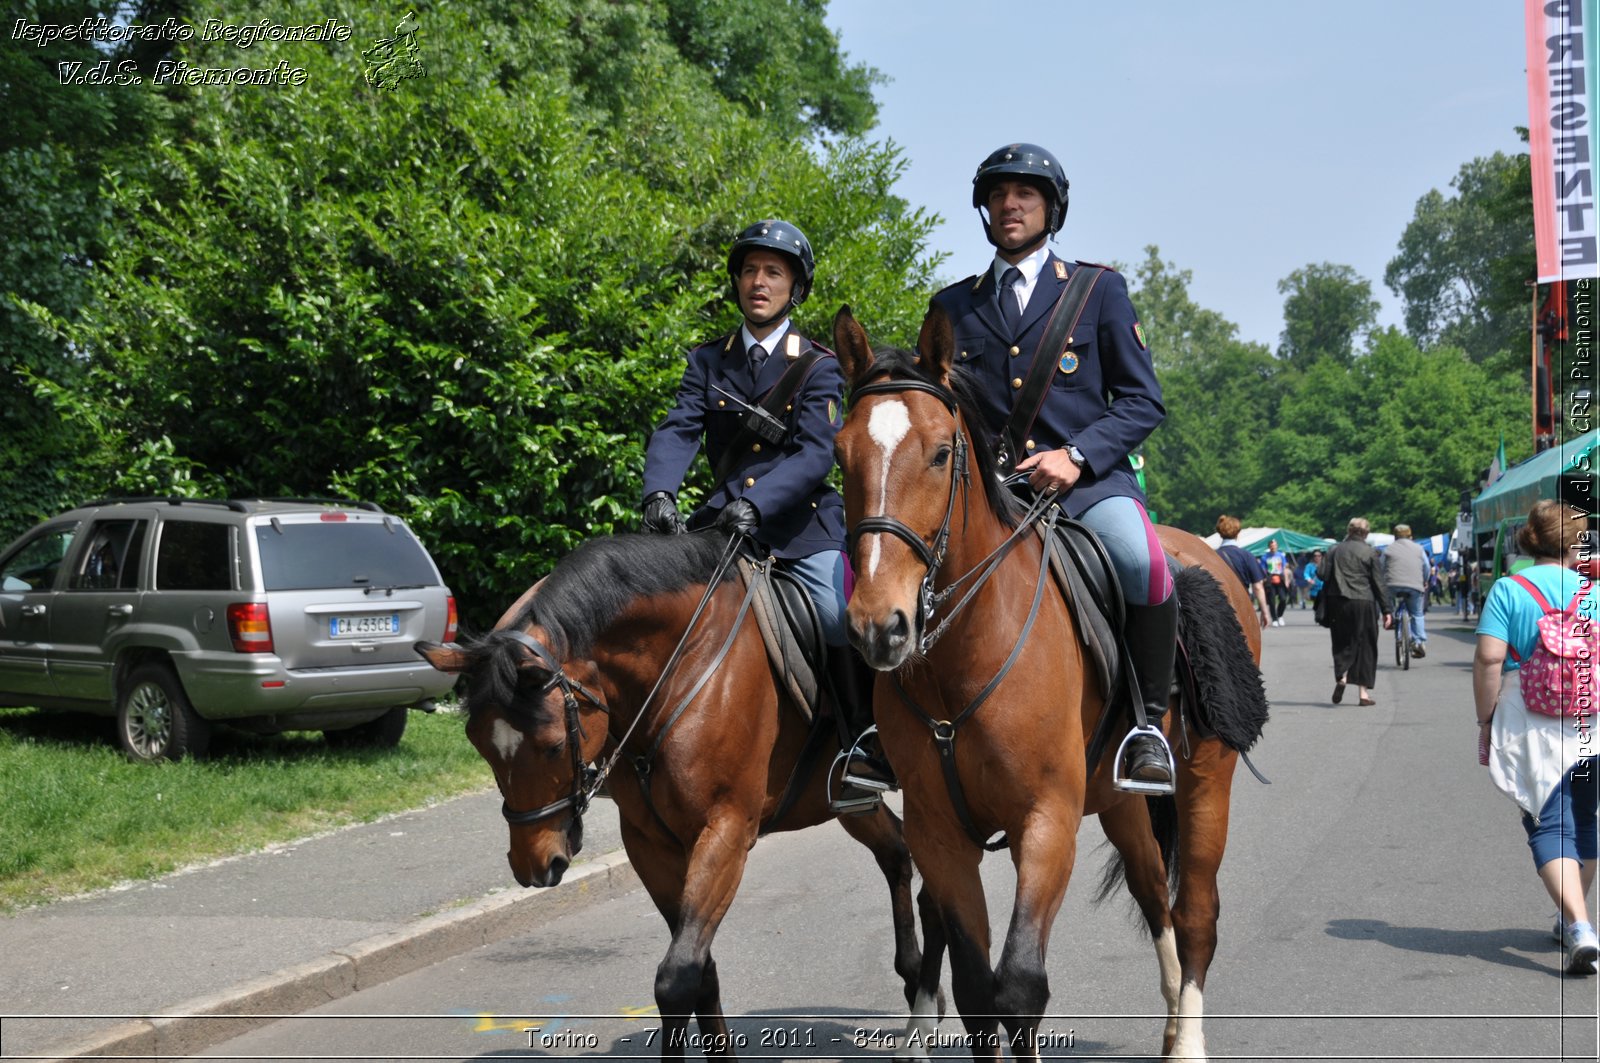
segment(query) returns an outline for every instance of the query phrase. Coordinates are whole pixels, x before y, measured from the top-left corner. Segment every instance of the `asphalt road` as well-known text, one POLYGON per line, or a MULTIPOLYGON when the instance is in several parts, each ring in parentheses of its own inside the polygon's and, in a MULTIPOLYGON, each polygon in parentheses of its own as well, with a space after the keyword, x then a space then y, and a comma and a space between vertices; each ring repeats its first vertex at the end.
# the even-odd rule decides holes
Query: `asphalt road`
MULTIPOLYGON (((1327 634, 1297 610, 1286 628, 1267 631, 1264 668, 1274 715, 1252 758, 1273 783, 1262 787, 1242 769, 1235 781, 1231 839, 1223 867, 1220 942, 1205 997, 1208 1047, 1215 1059, 1513 1060, 1596 1059, 1598 979, 1564 979, 1549 930, 1554 910, 1534 875, 1514 808, 1476 763, 1470 689, 1471 635, 1466 625, 1435 613, 1429 656, 1404 674, 1384 665, 1372 707, 1333 706, 1327 634)), ((502 1059, 592 1056, 655 1058, 652 982, 668 933, 640 891, 569 915, 534 933, 476 950, 212 1048, 206 1058, 502 1059)), ((833 825, 760 843, 716 944, 726 1006, 745 1058, 817 1059, 890 1058, 905 1006, 890 967, 892 946, 886 892, 869 855, 833 825)), ((1047 1058, 1144 1059, 1157 1052, 1164 1013, 1153 952, 1120 898, 1095 908, 1088 899, 1104 855, 1097 823, 1085 823, 1080 863, 1052 935, 1047 1058)), ((1013 876, 1008 860, 993 854, 984 864, 994 925, 1008 919, 1013 876)), ((964 1050, 946 1045, 934 1056, 960 1059, 964 1050)), ((953 1038, 961 1024, 951 1015, 940 1030, 953 1038)))

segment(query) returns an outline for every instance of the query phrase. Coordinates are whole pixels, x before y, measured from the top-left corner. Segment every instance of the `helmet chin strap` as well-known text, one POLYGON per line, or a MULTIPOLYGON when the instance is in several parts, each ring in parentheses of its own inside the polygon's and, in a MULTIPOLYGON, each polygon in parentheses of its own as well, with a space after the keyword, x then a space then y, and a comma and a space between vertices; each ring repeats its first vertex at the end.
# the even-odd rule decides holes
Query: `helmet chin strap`
POLYGON ((979 214, 986 240, 1004 254, 1015 254, 1021 251, 1031 252, 1046 243, 1055 234, 1049 226, 1036 238, 1009 247, 1002 245, 995 240, 992 231, 991 218, 980 207, 979 214))

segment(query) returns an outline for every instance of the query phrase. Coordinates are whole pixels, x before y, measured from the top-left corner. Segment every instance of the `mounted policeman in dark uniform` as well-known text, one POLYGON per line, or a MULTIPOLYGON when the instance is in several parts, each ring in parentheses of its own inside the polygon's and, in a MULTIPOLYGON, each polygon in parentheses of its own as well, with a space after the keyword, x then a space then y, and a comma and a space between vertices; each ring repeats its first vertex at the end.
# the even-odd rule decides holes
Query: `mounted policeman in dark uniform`
POLYGON ((1106 547, 1127 605, 1124 634, 1148 728, 1135 728, 1124 743, 1125 756, 1119 766, 1119 788, 1145 793, 1173 792, 1172 754, 1158 728, 1168 702, 1175 652, 1178 613, 1172 580, 1129 458, 1164 418, 1161 392, 1123 276, 1103 266, 1060 259, 1046 246, 1067 215, 1069 183, 1058 160, 1041 146, 1019 143, 1000 148, 982 162, 973 180, 972 202, 997 253, 989 269, 941 291, 934 298, 952 320, 959 360, 977 380, 985 417, 1007 464, 1026 474, 1034 491, 1058 490, 1063 513, 1092 529, 1106 547), (1047 351, 1042 343, 1052 318, 1059 320, 1047 351))
MULTIPOLYGON (((713 526, 730 534, 746 534, 804 586, 815 606, 827 646, 827 676, 854 735, 870 729, 870 672, 848 646, 845 631, 844 504, 826 479, 834 464, 833 442, 842 420, 843 376, 834 353, 802 336, 788 317, 813 289, 814 257, 807 237, 790 222, 770 218, 747 227, 731 245, 727 267, 743 322, 738 330, 691 350, 674 407, 649 438, 644 479, 643 528, 664 535, 713 526), (716 487, 685 523, 675 498, 703 438, 716 487)), ((847 760, 838 806, 843 810, 864 810, 895 783, 880 755, 858 743, 847 760)))

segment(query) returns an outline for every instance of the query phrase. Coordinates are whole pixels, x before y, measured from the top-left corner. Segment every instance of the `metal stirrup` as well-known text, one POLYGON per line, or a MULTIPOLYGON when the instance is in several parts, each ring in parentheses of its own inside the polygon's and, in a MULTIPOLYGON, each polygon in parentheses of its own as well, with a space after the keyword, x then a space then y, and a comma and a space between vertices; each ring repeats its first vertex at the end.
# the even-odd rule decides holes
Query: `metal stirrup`
POLYGON ((825 783, 825 791, 830 811, 837 815, 857 814, 875 811, 882 802, 882 793, 873 791, 861 792, 859 786, 856 794, 849 796, 844 795, 844 784, 855 785, 848 780, 848 764, 854 749, 839 752, 831 763, 825 783), (846 769, 846 774, 841 779, 840 793, 835 796, 833 780, 842 763, 846 769))
POLYGON ((1169 745, 1163 733, 1156 727, 1148 724, 1132 728, 1119 745, 1113 763, 1112 787, 1117 791, 1156 796, 1166 796, 1174 794, 1176 773, 1175 762, 1169 745), (1123 775, 1123 763, 1130 744, 1137 737, 1152 736, 1159 744, 1167 766, 1169 781, 1162 783, 1136 779, 1123 775))
POLYGON ((871 736, 877 735, 877 725, 871 725, 860 734, 849 751, 840 754, 846 758, 842 781, 853 786, 882 793, 895 788, 879 779, 858 776, 851 771, 851 765, 858 760, 865 760, 868 756, 863 749, 864 742, 871 736))

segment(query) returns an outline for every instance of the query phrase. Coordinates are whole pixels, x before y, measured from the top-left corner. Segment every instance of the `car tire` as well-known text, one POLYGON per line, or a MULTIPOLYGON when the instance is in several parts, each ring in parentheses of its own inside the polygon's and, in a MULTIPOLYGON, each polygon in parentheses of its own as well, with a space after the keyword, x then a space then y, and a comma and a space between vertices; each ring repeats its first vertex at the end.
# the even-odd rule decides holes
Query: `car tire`
POLYGON ((330 746, 342 748, 394 748, 399 744, 407 726, 408 709, 405 705, 391 709, 374 720, 350 728, 323 731, 325 739, 330 746))
POLYGON ((211 726, 195 712, 175 673, 165 664, 149 663, 134 668, 119 691, 116 721, 118 742, 131 760, 146 762, 202 757, 209 746, 211 726))

